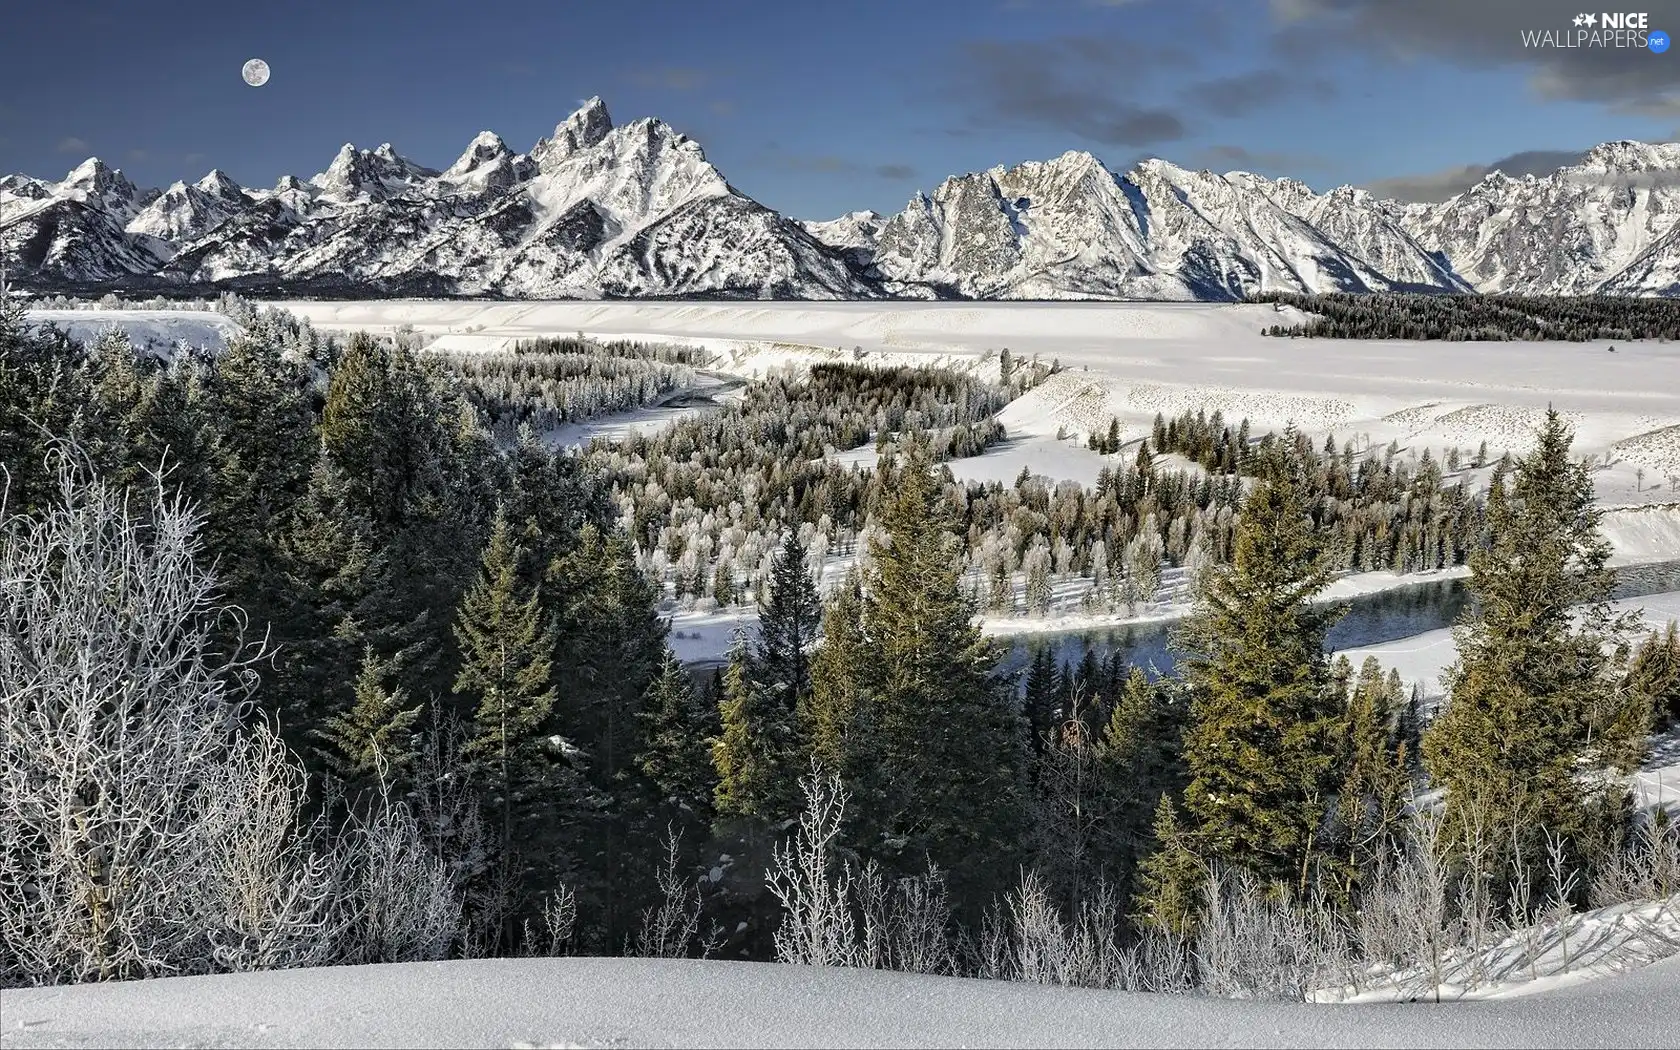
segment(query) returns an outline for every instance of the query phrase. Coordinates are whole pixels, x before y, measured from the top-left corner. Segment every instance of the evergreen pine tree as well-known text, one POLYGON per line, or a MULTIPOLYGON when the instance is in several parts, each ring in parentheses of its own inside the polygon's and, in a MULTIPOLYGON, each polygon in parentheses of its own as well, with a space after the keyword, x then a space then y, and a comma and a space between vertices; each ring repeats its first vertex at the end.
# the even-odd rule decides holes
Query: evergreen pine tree
POLYGON ((862 630, 861 578, 853 571, 835 593, 824 610, 820 644, 811 660, 812 691, 799 712, 799 728, 813 758, 824 773, 838 775, 853 782, 855 770, 848 765, 850 758, 867 755, 871 747, 858 737, 865 730, 856 722, 861 691, 866 687, 868 653, 862 630))
POLYGON ((1588 470, 1570 459, 1571 434, 1555 411, 1549 411, 1535 449, 1515 465, 1508 491, 1504 479, 1494 485, 1487 503, 1487 540, 1470 555, 1472 607, 1456 631, 1459 659, 1448 672, 1449 702, 1423 739, 1424 760, 1432 780, 1446 790, 1446 814, 1456 837, 1473 826, 1492 833, 1503 851, 1537 851, 1547 831, 1580 841, 1601 822, 1604 805, 1617 805, 1581 776, 1582 769, 1606 766, 1620 749, 1638 743, 1619 734, 1606 704, 1622 699, 1613 643, 1627 626, 1608 606, 1614 580, 1588 470))
POLYGON ((664 658, 667 627, 657 612, 657 588, 638 567, 632 545, 621 530, 606 531, 592 521, 580 527, 574 546, 550 562, 542 591, 557 623, 554 677, 560 688, 554 717, 589 760, 582 770, 591 804, 570 836, 577 867, 578 908, 600 917, 591 935, 596 951, 620 946, 639 894, 653 883, 666 822, 654 803, 654 787, 644 778, 636 760, 645 751, 646 720, 641 717, 664 658))
POLYGON ((407 696, 403 689, 386 684, 398 671, 401 655, 383 661, 371 646, 365 649, 350 708, 329 718, 313 735, 321 742, 320 752, 326 764, 346 786, 346 794, 353 798, 365 790, 378 788, 382 784, 393 788, 403 783, 419 754, 415 725, 422 711, 422 705, 406 706, 407 696))
POLYGON ((1125 819, 1132 786, 1119 762, 1106 761, 1101 741, 1088 730, 1083 686, 1075 684, 1063 718, 1048 734, 1035 762, 1036 804, 1030 839, 1036 856, 1035 868, 1067 907, 1076 908, 1094 886, 1121 884, 1129 874, 1125 819))
POLYGON ((760 626, 755 665, 760 684, 792 711, 805 701, 811 690, 811 650, 818 638, 823 615, 822 602, 815 581, 806 567, 806 552, 795 531, 789 529, 772 564, 769 600, 760 610, 759 621, 760 626))
POLYGON ((1006 684, 996 677, 1001 653, 978 632, 974 610, 960 589, 961 560, 953 557, 954 538, 935 473, 919 447, 889 469, 879 516, 883 531, 872 540, 860 619, 870 658, 863 665, 859 715, 869 726, 868 796, 880 805, 860 808, 864 847, 903 870, 934 862, 971 888, 999 877, 1021 840, 1028 749, 1026 727, 1006 684))
POLYGON ((80 366, 84 353, 61 333, 30 323, 20 301, 14 299, 0 304, 0 460, 7 472, 7 508, 29 513, 53 499, 58 489, 46 456, 54 441, 73 438, 85 447, 106 440, 96 433, 102 422, 86 410, 92 398, 85 372, 80 366))
POLYGON ((1025 683, 1024 704, 1027 721, 1035 752, 1042 752, 1057 722, 1057 709, 1061 687, 1060 677, 1050 648, 1044 645, 1033 656, 1029 664, 1025 683))
POLYGON ((1186 654, 1184 677, 1192 698, 1184 748, 1190 776, 1183 802, 1204 859, 1239 865, 1267 878, 1302 886, 1310 876, 1312 859, 1325 851, 1317 836, 1334 791, 1335 732, 1344 704, 1330 686, 1323 639, 1335 614, 1309 602, 1330 580, 1330 571, 1293 465, 1274 446, 1260 463, 1261 473, 1238 519, 1231 564, 1211 567, 1198 581, 1194 612, 1176 641, 1186 654))
POLYGON ((519 585, 522 550, 513 539, 505 514, 498 513, 483 555, 481 577, 462 599, 455 631, 463 659, 455 687, 456 694, 472 705, 471 735, 464 750, 504 850, 504 863, 514 863, 522 891, 528 894, 547 890, 542 873, 552 871, 558 845, 548 833, 568 800, 552 797, 551 771, 556 755, 546 732, 555 696, 552 673, 553 634, 544 620, 539 594, 519 585))
POLYGON ((1160 932, 1179 935, 1191 934, 1199 920, 1203 886, 1209 870, 1189 835, 1179 823, 1176 808, 1170 798, 1162 796, 1154 814, 1152 833, 1155 848, 1142 863, 1137 903, 1141 924, 1160 932))
POLYGON ((703 821, 710 817, 716 778, 710 754, 713 718, 708 718, 685 670, 668 648, 658 674, 652 684, 642 716, 647 723, 639 766, 663 799, 703 821))
POLYGON ((798 775, 797 760, 792 731, 792 712, 760 685, 752 666, 753 658, 743 633, 736 638, 724 677, 724 691, 719 706, 721 732, 711 750, 716 776, 714 807, 719 815, 775 822, 793 814, 798 807, 795 791, 798 775))

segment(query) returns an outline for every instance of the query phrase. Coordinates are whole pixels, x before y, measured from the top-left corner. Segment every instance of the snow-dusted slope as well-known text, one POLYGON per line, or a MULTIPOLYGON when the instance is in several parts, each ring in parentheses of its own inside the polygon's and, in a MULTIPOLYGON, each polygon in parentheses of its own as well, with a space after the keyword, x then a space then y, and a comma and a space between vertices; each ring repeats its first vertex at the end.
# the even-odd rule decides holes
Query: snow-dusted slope
POLYGON ((380 293, 493 294, 525 298, 708 295, 795 298, 860 298, 876 294, 845 259, 800 226, 738 193, 706 159, 699 145, 656 119, 615 128, 602 101, 593 98, 524 155, 516 155, 490 131, 477 136, 454 164, 440 173, 401 156, 389 143, 368 151, 346 143, 326 169, 305 182, 287 176, 271 191, 245 192, 216 171, 194 186, 180 184, 143 198, 120 175, 91 160, 61 184, 10 176, 0 188, 0 248, 42 285, 102 282, 250 287, 319 287, 380 293))
POLYGON ((1403 225, 1425 249, 1441 252, 1459 274, 1481 291, 1538 294, 1584 294, 1600 291, 1633 294, 1670 294, 1673 269, 1680 264, 1680 243, 1666 237, 1680 217, 1680 143, 1648 144, 1621 140, 1595 147, 1579 163, 1544 177, 1513 178, 1495 171, 1467 191, 1438 206, 1414 206, 1398 211, 1403 225))
POLYGON ((27 313, 28 320, 37 324, 56 326, 80 342, 91 343, 113 330, 120 333, 135 347, 163 357, 171 357, 182 349, 219 352, 244 331, 242 325, 215 311, 133 309, 129 310, 32 310, 27 313))
POLYGON ((1665 960, 1635 972, 1525 996, 1474 1003, 1316 1005, 1112 992, 862 970, 687 960, 564 958, 353 966, 0 991, 0 1045, 8 1048, 172 1046, 273 1047, 583 1047, 606 1046, 872 1047, 876 1046, 1251 1047, 1662 1047, 1673 1045, 1673 1003, 1680 998, 1680 960, 1665 960))
POLYGON ((1481 290, 1490 292, 1680 294, 1680 144, 1608 143, 1548 178, 1493 176, 1441 205, 1401 205, 1346 186, 1319 195, 1295 180, 1188 170, 1161 160, 1146 160, 1122 176, 1084 152, 949 178, 893 216, 858 211, 827 222, 790 221, 734 189, 692 140, 653 118, 616 127, 600 99, 590 100, 522 155, 487 130, 441 172, 404 158, 388 143, 368 151, 346 143, 325 169, 305 182, 286 175, 272 190, 246 190, 216 170, 197 183, 144 192, 93 158, 56 183, 13 174, 0 179, 0 252, 23 282, 43 287, 109 284, 317 290, 364 295, 489 295, 519 298, 712 297, 755 298, 1235 299, 1257 291, 1481 290))

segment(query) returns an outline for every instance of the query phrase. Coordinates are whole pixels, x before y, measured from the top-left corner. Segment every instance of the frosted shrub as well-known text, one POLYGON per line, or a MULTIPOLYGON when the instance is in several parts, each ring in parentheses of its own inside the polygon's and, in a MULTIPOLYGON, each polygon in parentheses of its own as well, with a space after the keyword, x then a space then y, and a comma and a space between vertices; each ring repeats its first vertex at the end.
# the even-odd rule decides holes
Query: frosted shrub
POLYGON ((1319 898, 1296 904, 1283 886, 1266 886, 1246 872, 1212 874, 1206 886, 1207 911, 1198 931, 1195 950, 1201 986, 1210 994, 1238 998, 1276 998, 1303 1001, 1328 984, 1339 984, 1349 956, 1349 943, 1333 910, 1319 898))
POLYGON ((455 939, 460 914, 450 874, 431 854, 406 807, 384 806, 333 840, 299 816, 305 795, 304 772, 269 727, 244 725, 261 648, 243 644, 240 613, 217 604, 213 577, 197 565, 197 515, 154 476, 144 510, 99 481, 82 480, 62 453, 57 504, 27 516, 0 503, 0 983, 17 986, 359 961, 439 957, 455 939))
POLYGON ((768 874, 768 886, 783 908, 783 919, 773 938, 779 962, 825 966, 852 965, 856 958, 856 928, 851 908, 851 879, 836 859, 834 845, 840 831, 847 799, 837 776, 825 776, 814 770, 800 781, 806 804, 793 840, 773 850, 773 865, 768 874))
POLYGON ((355 817, 336 843, 341 933, 335 956, 338 963, 427 961, 447 957, 462 927, 463 902, 448 862, 428 847, 422 828, 408 805, 383 793, 369 815, 355 817))
POLYGON ((1589 890, 1589 903, 1596 908, 1625 902, 1664 900, 1680 896, 1680 820, 1654 813, 1640 820, 1630 841, 1608 858, 1596 873, 1589 890))
POLYGON ((229 613, 215 604, 213 579, 195 564, 197 516, 155 480, 151 510, 137 515, 124 496, 99 483, 76 480, 66 457, 60 461, 60 502, 32 516, 0 510, 0 845, 0 963, 8 984, 67 982, 306 962, 320 958, 330 895, 330 866, 308 855, 296 816, 302 775, 267 730, 246 731, 238 724, 258 651, 240 646, 220 657, 212 634, 229 613))
POLYGON ((639 957, 662 958, 687 958, 697 947, 700 958, 710 957, 721 940, 721 931, 714 926, 705 939, 698 940, 702 909, 702 900, 697 881, 685 880, 679 873, 681 834, 668 827, 665 844, 666 856, 657 876, 662 902, 645 910, 630 954, 639 957))
POLYGON ((853 873, 852 881, 862 925, 859 965, 872 968, 931 974, 954 972, 955 950, 951 934, 951 908, 944 876, 936 867, 923 876, 901 878, 888 883, 873 860, 853 873))

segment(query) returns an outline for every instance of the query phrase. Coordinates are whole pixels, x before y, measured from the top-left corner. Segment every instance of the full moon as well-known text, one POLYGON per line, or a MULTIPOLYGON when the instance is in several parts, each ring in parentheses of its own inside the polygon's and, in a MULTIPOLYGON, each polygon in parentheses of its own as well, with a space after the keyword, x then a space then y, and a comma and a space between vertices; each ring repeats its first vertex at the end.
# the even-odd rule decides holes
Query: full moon
POLYGON ((259 58, 253 58, 244 63, 242 70, 242 77, 247 84, 254 87, 260 87, 268 81, 270 74, 270 70, 267 62, 259 58))

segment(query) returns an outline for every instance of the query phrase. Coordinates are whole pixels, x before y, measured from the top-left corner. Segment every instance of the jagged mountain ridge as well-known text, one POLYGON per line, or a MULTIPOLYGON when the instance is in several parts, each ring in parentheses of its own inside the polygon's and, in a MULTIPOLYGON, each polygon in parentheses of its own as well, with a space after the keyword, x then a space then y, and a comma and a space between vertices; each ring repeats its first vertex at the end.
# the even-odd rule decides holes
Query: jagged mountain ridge
POLYGON ((892 216, 859 211, 825 222, 790 220, 733 188, 693 141, 657 119, 615 126, 600 98, 584 104, 524 154, 484 131, 443 171, 415 164, 386 143, 370 151, 346 144, 321 173, 306 180, 284 175, 272 189, 244 189, 217 169, 195 183, 141 191, 120 172, 90 158, 58 183, 16 175, 0 177, 0 252, 20 282, 33 287, 233 288, 352 295, 483 295, 512 298, 731 297, 775 298, 1230 299, 1261 291, 1472 291, 1544 294, 1680 294, 1680 146, 1610 142, 1549 177, 1494 175, 1441 205, 1403 205, 1345 185, 1320 195, 1296 180, 1185 169, 1161 160, 1146 160, 1122 176, 1085 152, 948 178, 892 216))

